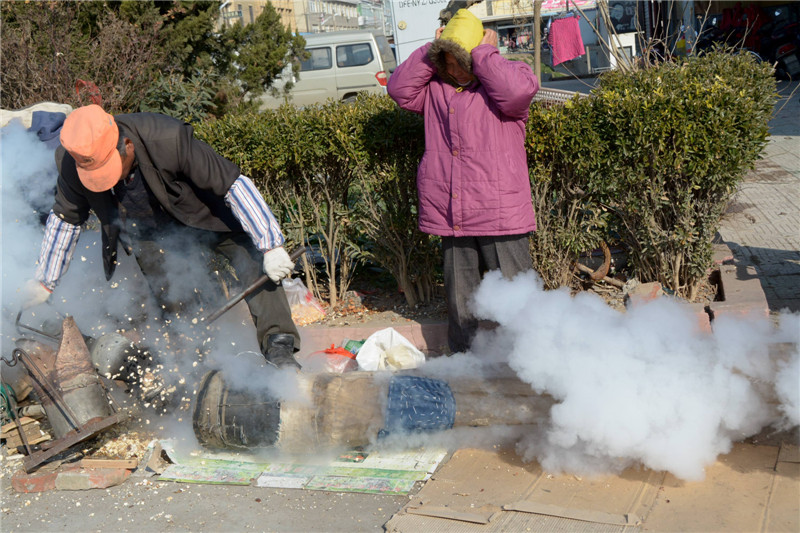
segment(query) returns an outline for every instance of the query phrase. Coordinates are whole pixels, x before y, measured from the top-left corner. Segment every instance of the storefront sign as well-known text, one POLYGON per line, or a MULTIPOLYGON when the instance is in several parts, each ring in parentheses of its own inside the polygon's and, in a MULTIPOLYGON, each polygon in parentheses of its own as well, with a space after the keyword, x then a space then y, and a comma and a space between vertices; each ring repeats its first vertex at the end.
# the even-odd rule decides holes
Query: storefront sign
POLYGON ((440 25, 439 12, 447 6, 449 0, 391 0, 392 15, 393 21, 395 46, 398 63, 403 61, 415 50, 427 42, 432 41, 436 30, 440 25))

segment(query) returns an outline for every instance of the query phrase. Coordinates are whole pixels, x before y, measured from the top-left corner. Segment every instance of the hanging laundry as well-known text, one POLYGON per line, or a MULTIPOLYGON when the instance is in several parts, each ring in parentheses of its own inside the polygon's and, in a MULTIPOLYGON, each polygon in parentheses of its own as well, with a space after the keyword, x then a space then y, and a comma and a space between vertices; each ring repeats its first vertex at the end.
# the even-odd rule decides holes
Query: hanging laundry
POLYGON ((548 40, 551 50, 552 64, 554 66, 577 57, 584 55, 585 51, 579 27, 579 21, 577 16, 570 17, 552 20, 548 40))

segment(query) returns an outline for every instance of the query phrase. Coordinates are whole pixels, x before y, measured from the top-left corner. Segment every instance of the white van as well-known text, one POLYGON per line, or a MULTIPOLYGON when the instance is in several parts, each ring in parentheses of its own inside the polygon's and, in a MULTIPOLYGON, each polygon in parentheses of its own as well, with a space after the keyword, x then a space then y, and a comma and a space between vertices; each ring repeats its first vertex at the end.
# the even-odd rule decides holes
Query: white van
POLYGON ((323 33, 304 35, 306 42, 305 50, 310 54, 308 59, 301 63, 299 79, 292 76, 291 68, 287 67, 273 86, 280 94, 276 97, 266 93, 262 98, 262 108, 275 108, 287 101, 298 106, 303 106, 323 102, 330 98, 346 101, 353 101, 359 91, 381 94, 386 94, 386 87, 390 74, 396 66, 394 54, 385 36, 368 30, 323 33), (287 97, 282 96, 284 83, 288 78, 295 82, 287 97))

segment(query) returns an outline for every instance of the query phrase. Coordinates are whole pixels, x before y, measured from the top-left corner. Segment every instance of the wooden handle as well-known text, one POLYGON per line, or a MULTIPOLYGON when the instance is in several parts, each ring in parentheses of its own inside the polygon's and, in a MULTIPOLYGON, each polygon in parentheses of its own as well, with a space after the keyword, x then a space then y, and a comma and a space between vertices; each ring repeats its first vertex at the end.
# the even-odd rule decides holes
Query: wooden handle
MULTIPOLYGON (((233 307, 240 301, 252 293, 265 283, 270 278, 265 274, 261 276, 249 286, 229 300, 224 306, 209 315, 203 319, 207 326, 209 325, 233 307)), ((295 262, 306 252, 306 247, 301 246, 293 251, 289 256, 292 261, 295 262)))

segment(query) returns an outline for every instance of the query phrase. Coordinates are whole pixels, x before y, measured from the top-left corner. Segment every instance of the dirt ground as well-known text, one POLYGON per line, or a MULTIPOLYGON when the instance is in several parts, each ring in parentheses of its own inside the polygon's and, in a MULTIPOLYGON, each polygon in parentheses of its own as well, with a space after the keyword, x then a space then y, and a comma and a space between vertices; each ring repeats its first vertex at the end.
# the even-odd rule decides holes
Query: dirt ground
MULTIPOLYGON (((420 322, 447 321, 447 312, 443 285, 436 287, 432 301, 411 306, 408 305, 402 293, 388 288, 376 289, 372 286, 364 283, 356 283, 347 293, 340 304, 333 308, 322 302, 325 313, 324 317, 313 324, 341 327, 372 322, 387 322, 403 319, 420 322)), ((599 296, 611 307, 619 311, 625 311, 625 290, 602 281, 593 283, 584 276, 580 277, 576 275, 571 289, 574 294, 580 291, 591 292, 599 296)), ((705 303, 714 299, 718 288, 709 280, 700 287, 695 303, 705 303)))

